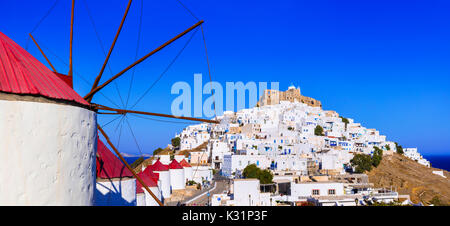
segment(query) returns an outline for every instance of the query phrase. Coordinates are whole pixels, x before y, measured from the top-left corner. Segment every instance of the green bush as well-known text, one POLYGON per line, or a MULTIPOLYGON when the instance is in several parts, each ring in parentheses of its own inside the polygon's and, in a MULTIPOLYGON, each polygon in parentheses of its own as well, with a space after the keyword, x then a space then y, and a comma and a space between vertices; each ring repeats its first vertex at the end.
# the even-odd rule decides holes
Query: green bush
POLYGON ((372 159, 369 155, 363 154, 356 154, 350 162, 355 168, 355 172, 358 173, 363 173, 372 169, 372 159))
POLYGON ((243 176, 246 178, 255 178, 259 179, 261 185, 262 184, 268 184, 272 183, 273 176, 271 172, 268 170, 267 169, 263 170, 262 170, 255 165, 257 164, 249 164, 243 171, 243 176))
POLYGON ((374 147, 374 152, 372 156, 372 164, 375 168, 376 167, 381 163, 383 152, 383 150, 377 147, 374 147))
POLYGON ((176 137, 172 139, 171 138, 171 143, 174 148, 177 147, 181 146, 180 145, 181 140, 180 137, 176 137))
POLYGON ((398 154, 403 154, 404 153, 403 149, 401 145, 398 145, 397 141, 396 143, 395 141, 396 149, 398 154))
POLYGON ((434 205, 435 206, 442 206, 444 205, 438 196, 434 196, 430 201, 430 203, 434 205))
POLYGON ((260 184, 269 184, 273 182, 273 180, 272 182, 273 177, 272 173, 267 169, 263 170, 261 170, 259 174, 258 179, 260 180, 260 184))
POLYGON ((349 120, 346 118, 341 116, 339 117, 343 120, 341 121, 345 123, 345 129, 347 129, 347 125, 349 124, 349 120))
POLYGON ((161 148, 157 148, 157 149, 153 151, 153 156, 157 155, 162 151, 164 150, 161 148))
POLYGON ((130 165, 132 169, 133 167, 133 169, 140 165, 144 160, 144 159, 143 157, 139 157, 138 159, 131 164, 130 165))
POLYGON ((314 131, 314 134, 317 136, 323 136, 324 134, 323 135, 324 129, 319 125, 317 125, 314 131))

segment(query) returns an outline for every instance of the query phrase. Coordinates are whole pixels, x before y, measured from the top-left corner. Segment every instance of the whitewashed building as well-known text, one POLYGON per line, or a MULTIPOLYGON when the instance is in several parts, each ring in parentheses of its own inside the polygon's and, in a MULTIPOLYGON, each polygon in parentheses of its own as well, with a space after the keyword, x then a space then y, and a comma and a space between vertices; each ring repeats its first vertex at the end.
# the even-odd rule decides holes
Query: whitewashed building
POLYGON ((234 203, 232 203, 236 206, 267 206, 271 205, 270 196, 269 194, 260 192, 260 184, 258 179, 236 179, 233 181, 234 203))
POLYGON ((404 156, 405 156, 413 160, 418 162, 418 163, 428 167, 430 167, 430 162, 428 160, 424 159, 422 155, 417 151, 417 148, 405 148, 404 151, 404 156))

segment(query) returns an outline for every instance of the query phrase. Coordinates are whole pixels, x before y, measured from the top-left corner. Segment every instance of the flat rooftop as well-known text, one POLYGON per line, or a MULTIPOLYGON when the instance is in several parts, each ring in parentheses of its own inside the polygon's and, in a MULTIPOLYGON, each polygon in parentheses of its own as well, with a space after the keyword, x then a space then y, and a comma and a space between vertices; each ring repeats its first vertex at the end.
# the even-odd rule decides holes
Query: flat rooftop
POLYGON ((260 181, 256 178, 245 178, 243 179, 234 179, 234 181, 260 181))

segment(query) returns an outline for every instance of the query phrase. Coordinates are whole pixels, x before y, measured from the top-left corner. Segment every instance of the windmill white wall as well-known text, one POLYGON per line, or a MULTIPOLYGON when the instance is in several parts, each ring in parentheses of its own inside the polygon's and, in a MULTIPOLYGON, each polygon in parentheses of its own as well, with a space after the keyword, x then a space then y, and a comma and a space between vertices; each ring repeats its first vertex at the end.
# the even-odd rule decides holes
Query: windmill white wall
MULTIPOLYGON (((159 205, 155 199, 144 189, 145 199, 145 206, 159 206, 159 205)), ((161 200, 161 192, 159 188, 157 187, 149 187, 149 188, 156 197, 160 200, 161 200)))
POLYGON ((159 179, 160 183, 158 183, 160 187, 161 191, 163 197, 166 198, 170 197, 171 193, 170 187, 171 185, 171 181, 170 174, 168 170, 164 171, 153 171, 154 173, 158 173, 159 175, 159 179))
POLYGON ((136 179, 132 178, 115 178, 113 179, 105 179, 97 180, 96 185, 96 190, 94 198, 94 205, 99 206, 136 206, 136 179))
POLYGON ((190 181, 193 179, 193 167, 182 167, 184 168, 185 180, 190 181))
POLYGON ((146 206, 145 198, 145 194, 143 193, 137 193, 136 196, 136 206, 146 206))
POLYGON ((0 100, 0 159, 7 160, 0 163, 0 205, 93 205, 93 200, 95 177, 95 152, 97 144, 97 128, 96 113, 86 109, 69 105, 23 101, 12 101, 0 100))
POLYGON ((180 169, 169 169, 170 175, 170 183, 173 191, 174 190, 185 189, 185 180, 184 169, 182 168, 180 169))

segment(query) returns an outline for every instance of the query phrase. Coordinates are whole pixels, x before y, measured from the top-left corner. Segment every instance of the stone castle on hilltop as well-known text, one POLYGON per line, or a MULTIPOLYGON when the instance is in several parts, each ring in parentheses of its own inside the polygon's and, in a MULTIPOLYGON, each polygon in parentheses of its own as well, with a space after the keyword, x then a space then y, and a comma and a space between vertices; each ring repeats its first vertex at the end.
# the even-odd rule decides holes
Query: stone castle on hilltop
POLYGON ((322 108, 322 106, 321 102, 313 98, 301 95, 300 88, 300 87, 291 86, 285 91, 273 90, 269 89, 265 90, 262 96, 259 101, 258 100, 257 106, 271 105, 275 105, 280 103, 280 101, 300 102, 312 107, 318 107, 322 108))

